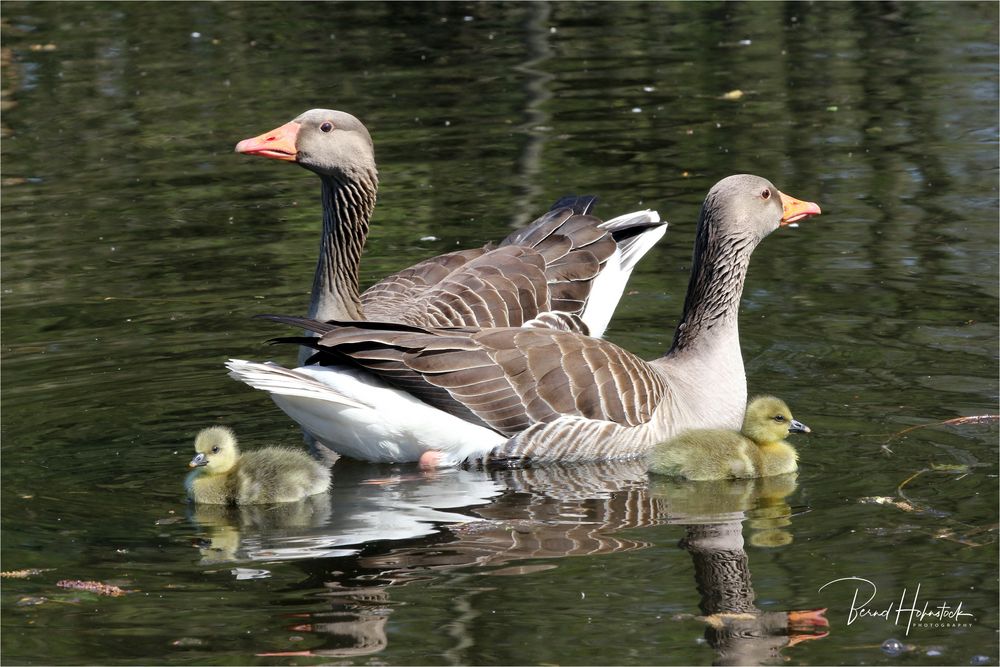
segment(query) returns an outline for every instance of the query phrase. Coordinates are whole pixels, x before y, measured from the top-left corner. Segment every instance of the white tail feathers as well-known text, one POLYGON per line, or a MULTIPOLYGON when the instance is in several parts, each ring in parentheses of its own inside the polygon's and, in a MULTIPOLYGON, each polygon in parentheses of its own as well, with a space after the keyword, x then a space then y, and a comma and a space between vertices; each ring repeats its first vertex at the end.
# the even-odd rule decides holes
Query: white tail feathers
POLYGON ((650 209, 645 209, 624 214, 602 222, 597 227, 609 230, 613 230, 620 228, 630 227, 642 222, 653 223, 662 221, 657 211, 650 209))
POLYGON ((347 397, 308 375, 287 369, 271 362, 261 363, 231 358, 226 364, 230 376, 254 388, 275 394, 320 400, 339 404, 348 407, 367 409, 372 407, 347 397))
POLYGON ((601 223, 599 227, 620 236, 616 240, 618 249, 594 280, 581 317, 589 329, 591 336, 602 337, 621 298, 632 271, 641 258, 662 238, 668 225, 661 221, 658 213, 653 210, 644 210, 626 214, 601 223))
MULTIPOLYGON (((620 264, 623 271, 630 272, 638 262, 664 235, 667 229, 667 223, 663 223, 619 244, 622 251, 620 264)), ((643 222, 652 223, 660 222, 660 216, 656 210, 644 210, 625 214, 601 223, 600 228, 613 231, 634 226, 643 222)))

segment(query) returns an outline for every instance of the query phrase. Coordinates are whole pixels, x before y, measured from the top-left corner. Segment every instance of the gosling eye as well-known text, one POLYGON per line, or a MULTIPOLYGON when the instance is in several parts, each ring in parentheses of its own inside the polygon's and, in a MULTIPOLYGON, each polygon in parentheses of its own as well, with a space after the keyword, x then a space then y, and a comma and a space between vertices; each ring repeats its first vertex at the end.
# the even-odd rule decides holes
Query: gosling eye
POLYGON ((772 418, 777 422, 780 423, 785 421, 785 420, 784 416, 779 414, 780 415, 776 415, 772 418))
POLYGON ((220 451, 220 447, 218 446, 213 446, 211 452, 213 453, 217 453, 220 451))
POLYGON ((320 130, 325 133, 328 133, 332 131, 334 127, 332 122, 328 121, 324 121, 320 126, 320 130))
POLYGON ((764 200, 768 200, 771 196, 771 192, 769 188, 766 188, 761 192, 760 197, 764 200))

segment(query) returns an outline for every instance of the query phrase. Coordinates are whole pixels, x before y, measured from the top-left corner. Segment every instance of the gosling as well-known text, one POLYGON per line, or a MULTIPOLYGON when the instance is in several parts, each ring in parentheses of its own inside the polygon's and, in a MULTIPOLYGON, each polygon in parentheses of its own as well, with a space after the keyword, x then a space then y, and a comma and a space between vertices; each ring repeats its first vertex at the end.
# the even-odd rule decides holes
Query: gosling
POLYGON ((196 455, 188 465, 195 469, 187 476, 185 484, 190 499, 195 503, 219 505, 243 505, 294 502, 311 495, 322 493, 329 488, 331 471, 302 452, 288 448, 268 447, 241 454, 233 430, 223 426, 213 426, 200 431, 195 440, 196 455))
POLYGON ((741 432, 719 429, 701 429, 688 431, 656 446, 649 455, 648 466, 651 472, 697 480, 767 477, 797 471, 797 451, 784 440, 790 433, 810 432, 810 428, 793 418, 789 409, 783 401, 773 396, 760 396, 753 399, 747 407, 741 432))

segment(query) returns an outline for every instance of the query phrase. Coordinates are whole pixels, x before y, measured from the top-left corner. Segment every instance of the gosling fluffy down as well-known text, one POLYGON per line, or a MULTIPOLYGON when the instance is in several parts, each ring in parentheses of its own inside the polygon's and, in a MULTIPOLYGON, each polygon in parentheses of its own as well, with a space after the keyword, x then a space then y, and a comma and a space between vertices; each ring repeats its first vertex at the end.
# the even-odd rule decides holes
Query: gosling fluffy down
POLYGON ((765 477, 797 471, 797 452, 785 439, 792 432, 811 432, 808 427, 793 418, 789 409, 783 401, 773 396, 758 396, 748 404, 741 432, 719 429, 701 429, 688 431, 655 447, 649 455, 648 467, 651 472, 697 480, 765 477))
POLYGON ((275 447, 267 447, 241 454, 233 430, 223 426, 213 426, 200 431, 195 440, 196 455, 189 464, 194 470, 188 475, 185 483, 189 497, 195 503, 223 505, 228 504, 242 505, 295 502, 308 496, 325 492, 330 485, 330 470, 298 450, 275 447))

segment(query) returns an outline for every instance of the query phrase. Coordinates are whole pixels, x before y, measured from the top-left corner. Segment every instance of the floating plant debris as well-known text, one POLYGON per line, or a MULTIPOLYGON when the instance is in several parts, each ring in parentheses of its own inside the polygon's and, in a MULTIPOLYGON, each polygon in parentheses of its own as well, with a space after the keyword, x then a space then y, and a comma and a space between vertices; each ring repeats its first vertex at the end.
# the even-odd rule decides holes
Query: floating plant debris
POLYGON ((89 592, 105 596, 118 597, 130 592, 117 586, 106 584, 96 581, 68 580, 61 580, 56 583, 58 587, 89 592))
POLYGON ((0 572, 0 577, 5 578, 10 578, 21 579, 36 575, 45 572, 53 570, 55 568, 28 568, 18 570, 4 571, 0 572))

